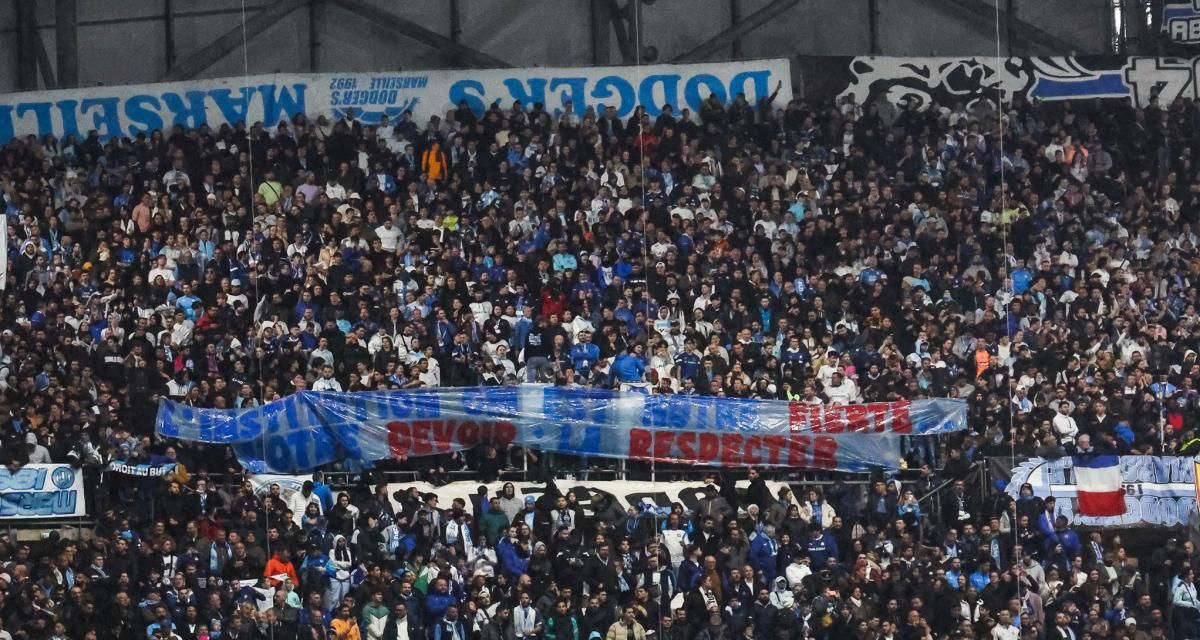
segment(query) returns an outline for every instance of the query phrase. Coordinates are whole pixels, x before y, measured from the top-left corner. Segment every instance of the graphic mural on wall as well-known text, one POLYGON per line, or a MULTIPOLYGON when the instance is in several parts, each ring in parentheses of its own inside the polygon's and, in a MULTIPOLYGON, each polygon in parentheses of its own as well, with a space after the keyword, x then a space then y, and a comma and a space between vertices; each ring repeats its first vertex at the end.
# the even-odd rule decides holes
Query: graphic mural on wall
POLYGON ((1165 106, 1177 98, 1200 98, 1195 78, 1200 59, 1102 56, 1007 58, 981 57, 954 58, 942 57, 865 57, 846 58, 846 80, 836 98, 842 99, 852 94, 862 104, 884 99, 897 106, 913 105, 922 110, 933 104, 950 107, 960 103, 970 109, 980 101, 994 103, 998 96, 1005 105, 1016 97, 1044 101, 1102 99, 1125 99, 1138 108, 1148 106, 1155 97, 1165 106))

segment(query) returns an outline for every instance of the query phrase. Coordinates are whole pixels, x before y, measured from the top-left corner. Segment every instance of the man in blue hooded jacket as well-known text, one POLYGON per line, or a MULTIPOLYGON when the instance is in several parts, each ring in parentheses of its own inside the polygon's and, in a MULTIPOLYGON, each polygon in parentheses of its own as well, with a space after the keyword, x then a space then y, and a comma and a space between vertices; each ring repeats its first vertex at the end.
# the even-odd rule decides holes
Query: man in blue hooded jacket
POLYGON ((641 382, 646 369, 646 364, 642 357, 642 345, 638 343, 631 346, 623 353, 617 356, 612 366, 612 373, 616 382, 641 382))
POLYGON ((517 542, 506 536, 501 538, 497 546, 497 553, 502 569, 514 583, 526 572, 528 561, 528 554, 521 549, 517 542))
POLYGON ((774 525, 767 525, 764 529, 763 534, 756 537, 751 545, 750 554, 750 562, 755 571, 759 572, 766 584, 773 584, 774 580, 777 575, 777 558, 779 546, 776 537, 776 531, 774 525))
POLYGON ((1049 564, 1054 563, 1064 572, 1069 571, 1074 558, 1081 554, 1082 547, 1077 533, 1070 529, 1066 515, 1057 515, 1054 530, 1044 538, 1044 552, 1049 564))

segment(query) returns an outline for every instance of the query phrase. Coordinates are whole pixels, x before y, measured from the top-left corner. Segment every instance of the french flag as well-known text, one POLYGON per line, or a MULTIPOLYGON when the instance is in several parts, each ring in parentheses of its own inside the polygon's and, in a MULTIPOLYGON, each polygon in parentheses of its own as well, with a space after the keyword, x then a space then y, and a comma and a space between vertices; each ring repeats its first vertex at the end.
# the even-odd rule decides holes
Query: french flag
POLYGON ((1077 494, 1076 511, 1082 516, 1118 516, 1126 513, 1125 494, 1122 488, 1122 480, 1119 457, 1111 454, 1073 456, 1077 494))

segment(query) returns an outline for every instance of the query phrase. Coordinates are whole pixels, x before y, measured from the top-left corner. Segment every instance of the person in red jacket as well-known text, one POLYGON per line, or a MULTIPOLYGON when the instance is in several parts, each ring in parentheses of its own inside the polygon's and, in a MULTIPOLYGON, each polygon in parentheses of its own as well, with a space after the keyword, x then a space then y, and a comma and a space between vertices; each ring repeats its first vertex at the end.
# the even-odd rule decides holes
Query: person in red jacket
POLYGON ((207 311, 195 322, 195 332, 202 335, 215 335, 224 331, 222 320, 218 309, 215 305, 209 307, 207 311))
POLYGON ((565 294, 552 284, 542 289, 540 297, 540 311, 542 315, 548 318, 555 316, 561 317, 566 308, 567 302, 567 298, 565 294))

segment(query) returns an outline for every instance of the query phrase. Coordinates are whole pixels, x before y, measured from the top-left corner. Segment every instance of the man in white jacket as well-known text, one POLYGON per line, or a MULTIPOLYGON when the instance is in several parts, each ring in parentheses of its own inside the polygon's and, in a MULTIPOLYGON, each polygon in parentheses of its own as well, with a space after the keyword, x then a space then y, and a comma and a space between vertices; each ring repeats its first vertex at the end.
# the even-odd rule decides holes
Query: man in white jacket
POLYGON ((1060 441, 1063 445, 1071 445, 1075 443, 1079 430, 1075 419, 1070 414, 1071 407, 1069 402, 1060 402, 1058 406, 1058 412, 1053 419, 1053 426, 1057 434, 1060 441))
POLYGON ((334 376, 334 372, 333 367, 326 364, 322 369, 321 377, 313 385, 313 391, 329 391, 342 392, 343 389, 340 383, 334 376))
POLYGON ((812 574, 808 556, 801 554, 797 554, 792 557, 792 562, 789 566, 785 568, 785 576, 788 582, 789 586, 794 587, 798 585, 802 585, 804 578, 812 574))
POLYGON ((316 504, 319 510, 323 513, 322 505, 319 496, 315 495, 313 482, 310 480, 304 482, 300 490, 292 493, 285 500, 287 507, 292 513, 293 522, 300 527, 303 523, 303 518, 309 503, 316 504))
POLYGON ((841 372, 835 372, 832 377, 831 383, 824 388, 825 395, 829 398, 831 404, 838 405, 845 405, 857 402, 859 395, 857 385, 848 378, 845 378, 841 372))

